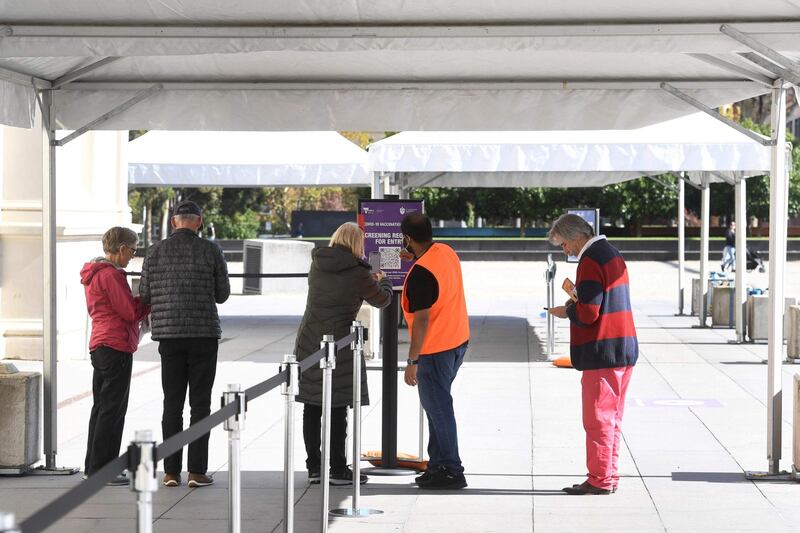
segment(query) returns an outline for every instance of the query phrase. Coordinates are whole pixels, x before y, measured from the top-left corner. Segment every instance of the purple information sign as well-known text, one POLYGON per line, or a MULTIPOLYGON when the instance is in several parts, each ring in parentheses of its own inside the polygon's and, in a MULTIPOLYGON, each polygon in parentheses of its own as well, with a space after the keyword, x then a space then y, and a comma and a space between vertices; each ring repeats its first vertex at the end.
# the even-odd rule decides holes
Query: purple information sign
POLYGON ((376 261, 369 261, 375 265, 379 256, 380 269, 385 272, 396 290, 402 289, 405 278, 413 262, 401 260, 399 254, 403 246, 403 241, 400 225, 404 217, 411 213, 424 211, 423 202, 416 200, 369 200, 363 199, 359 201, 358 221, 359 225, 365 233, 365 254, 368 260, 372 257, 376 261))

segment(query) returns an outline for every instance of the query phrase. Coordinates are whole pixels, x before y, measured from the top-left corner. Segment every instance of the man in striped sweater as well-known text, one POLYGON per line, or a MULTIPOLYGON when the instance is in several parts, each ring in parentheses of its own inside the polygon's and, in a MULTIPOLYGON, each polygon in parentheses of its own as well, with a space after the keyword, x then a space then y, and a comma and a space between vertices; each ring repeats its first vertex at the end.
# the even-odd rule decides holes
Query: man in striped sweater
POLYGON ((565 306, 551 308, 549 312, 557 317, 570 319, 570 352, 572 367, 583 372, 581 380, 584 429, 586 433, 586 451, 588 479, 582 483, 563 488, 564 492, 575 495, 594 494, 610 494, 616 491, 619 478, 617 468, 626 391, 638 356, 638 345, 632 313, 626 264, 619 252, 601 235, 596 237, 592 227, 578 215, 568 214, 556 219, 548 235, 550 242, 561 247, 565 254, 579 258, 576 276, 576 301, 569 300, 565 306))

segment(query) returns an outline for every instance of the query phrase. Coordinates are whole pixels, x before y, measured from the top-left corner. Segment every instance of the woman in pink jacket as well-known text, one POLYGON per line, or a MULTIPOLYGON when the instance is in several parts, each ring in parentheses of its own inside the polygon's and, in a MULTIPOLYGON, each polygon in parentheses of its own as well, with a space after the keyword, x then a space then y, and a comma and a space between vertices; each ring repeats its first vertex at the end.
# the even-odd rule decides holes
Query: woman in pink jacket
MULTIPOLYGON (((85 461, 85 475, 91 475, 119 455, 128 401, 132 366, 132 354, 138 347, 140 321, 148 315, 149 308, 134 297, 128 284, 124 270, 135 254, 138 239, 136 233, 127 228, 113 227, 104 234, 102 240, 105 256, 96 258, 85 264, 81 271, 81 281, 84 286, 88 312, 92 320, 92 332, 89 347, 93 369, 93 405, 89 422, 87 450, 85 461)), ((119 476, 111 484, 127 484, 127 477, 119 476)))

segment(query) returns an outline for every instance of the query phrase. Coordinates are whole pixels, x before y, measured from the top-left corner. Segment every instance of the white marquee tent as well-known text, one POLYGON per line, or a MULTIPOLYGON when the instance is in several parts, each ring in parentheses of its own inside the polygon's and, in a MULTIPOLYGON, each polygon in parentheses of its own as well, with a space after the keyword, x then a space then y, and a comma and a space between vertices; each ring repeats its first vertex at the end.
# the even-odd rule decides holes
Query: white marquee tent
POLYGON ((131 186, 177 186, 190 187, 213 186, 239 187, 288 186, 371 186, 373 176, 367 167, 367 153, 359 147, 336 132, 323 131, 301 132, 233 132, 151 131, 128 144, 128 181, 131 186))
MULTIPOLYGON (((699 107, 714 107, 772 91, 774 136, 784 139, 786 83, 800 84, 800 5, 786 0, 759 0, 748 2, 679 0, 658 4, 638 0, 537 2, 461 0, 355 0, 346 4, 332 0, 240 0, 234 6, 209 0, 144 2, 94 0, 13 2, 0 0, 0 124, 32 128, 37 105, 43 110, 45 129, 52 139, 43 189, 45 288, 44 339, 45 459, 50 468, 56 459, 56 291, 51 283, 55 270, 55 161, 58 147, 91 129, 206 130, 329 130, 393 131, 416 130, 532 130, 634 128, 685 115, 699 107), (66 137, 56 138, 56 130, 75 130, 66 137)), ((785 155, 781 144, 772 147, 771 238, 768 422, 768 462, 773 473, 780 461, 780 366, 783 301, 783 268, 786 227, 785 155)))
MULTIPOLYGON (((375 172, 393 173, 394 182, 402 189, 424 186, 465 187, 583 187, 600 186, 668 172, 683 173, 700 186, 703 200, 700 279, 705 279, 708 270, 709 230, 709 181, 725 181, 735 185, 737 218, 744 219, 745 177, 766 174, 770 167, 770 148, 702 113, 695 114, 636 129, 626 130, 499 132, 403 132, 372 144, 369 149, 370 166, 375 172)), ((737 287, 735 319, 738 339, 744 340, 745 254, 737 254, 737 287)), ((684 277, 684 227, 679 226, 679 313, 683 313, 684 277)), ((683 220, 684 206, 683 183, 679 184, 677 219, 683 220)), ((705 326, 707 311, 702 304, 699 314, 700 324, 705 326)), ((745 249, 745 232, 740 230, 738 249, 745 249)))
POLYGON ((669 172, 691 171, 699 183, 698 172, 705 171, 715 180, 767 173, 770 167, 770 150, 749 137, 702 113, 695 114, 636 129, 619 130, 454 132, 403 132, 372 144, 369 149, 370 168, 380 172, 400 172, 400 186, 503 187, 574 187, 601 186, 636 178, 646 174, 654 175, 669 172))

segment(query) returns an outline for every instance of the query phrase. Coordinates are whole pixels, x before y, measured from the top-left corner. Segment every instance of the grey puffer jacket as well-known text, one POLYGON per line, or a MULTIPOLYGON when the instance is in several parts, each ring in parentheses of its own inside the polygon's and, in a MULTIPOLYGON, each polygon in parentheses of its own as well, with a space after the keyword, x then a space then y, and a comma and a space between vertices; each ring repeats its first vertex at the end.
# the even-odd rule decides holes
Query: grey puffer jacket
POLYGON ((153 245, 144 260, 139 290, 141 301, 151 306, 152 339, 156 340, 176 338, 221 338, 221 329, 216 304, 225 302, 231 293, 226 263, 221 250, 216 243, 201 238, 190 229, 178 229, 168 238, 153 245))
MULTIPOLYGON (((309 289, 306 309, 298 333, 295 348, 297 359, 301 361, 319 349, 323 334, 333 334, 336 340, 350 334, 350 327, 363 301, 377 308, 385 307, 391 303, 393 293, 391 283, 387 278, 377 282, 371 276, 369 264, 355 257, 347 247, 336 245, 332 247, 317 248, 312 251, 312 264, 309 274, 309 289)), ((352 406, 353 390, 352 386, 353 356, 350 347, 337 352, 336 367, 333 372, 332 407, 352 406)), ((322 405, 322 372, 317 364, 300 375, 300 390, 296 400, 304 403, 322 405)), ((361 360, 362 404, 368 405, 366 367, 361 360)))

